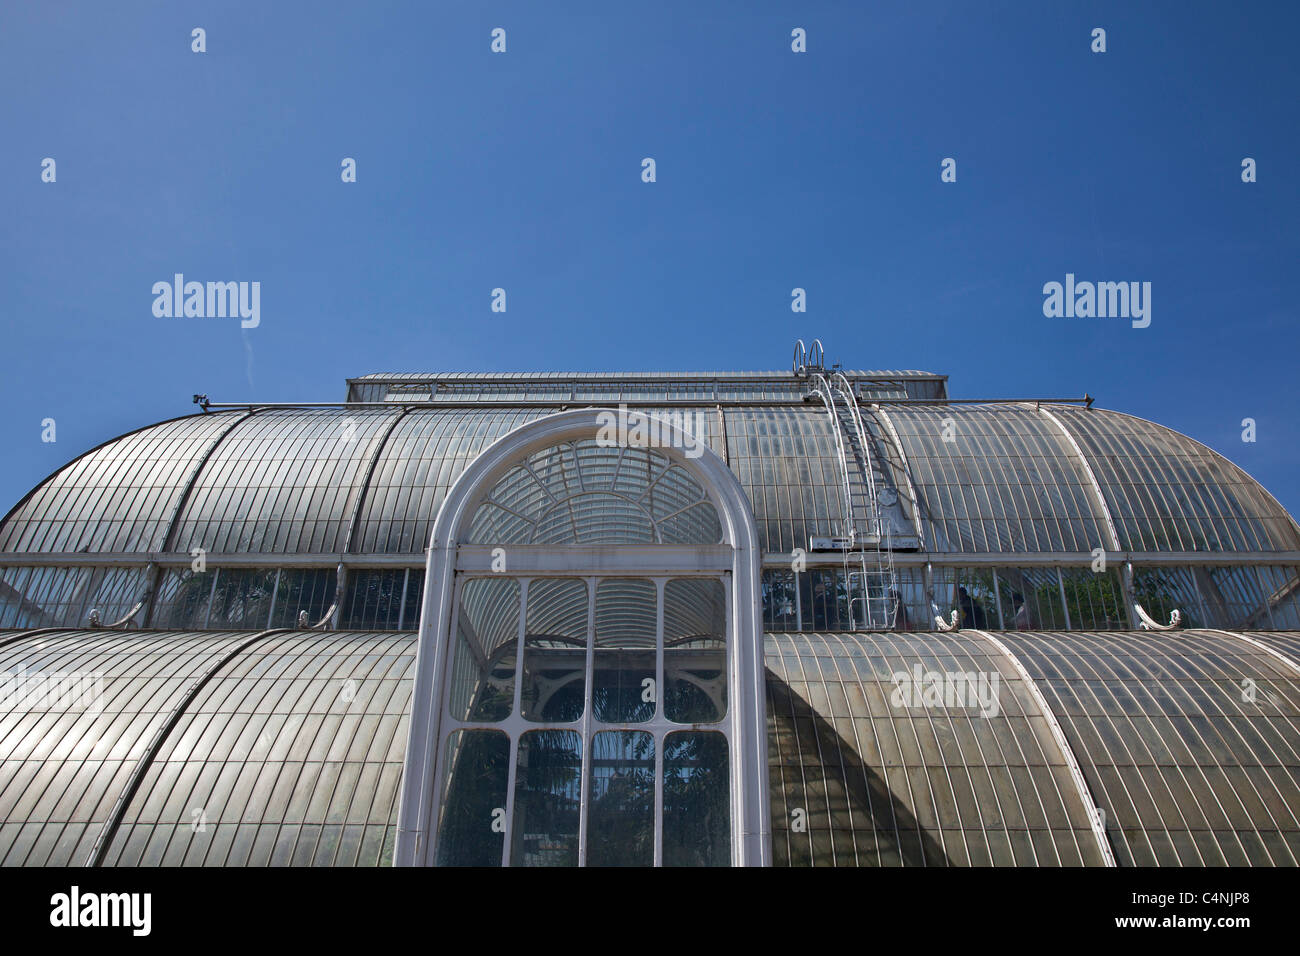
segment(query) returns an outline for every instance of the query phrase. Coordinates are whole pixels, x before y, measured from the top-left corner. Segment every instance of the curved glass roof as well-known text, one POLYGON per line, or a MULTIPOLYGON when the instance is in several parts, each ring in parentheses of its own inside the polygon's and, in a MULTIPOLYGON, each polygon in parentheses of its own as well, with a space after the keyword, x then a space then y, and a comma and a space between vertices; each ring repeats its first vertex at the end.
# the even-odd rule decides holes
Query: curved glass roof
POLYGON ((1300 634, 1294 631, 1278 632, 1244 632, 1246 636, 1263 644, 1294 661, 1300 663, 1300 634))
POLYGON ((410 636, 387 633, 282 633, 248 649, 206 684, 159 749, 108 848, 104 865, 302 865, 384 865, 391 860, 394 821, 405 746, 414 649, 410 636))
POLYGON ((1300 529, 1280 505, 1246 472, 1196 441, 1167 428, 1117 412, 1094 413, 1067 407, 1053 410, 1069 428, 1087 458, 1108 503, 1123 549, 1161 551, 1295 550, 1300 547, 1300 529))
MULTIPOLYGON (((422 554, 448 487, 484 448, 521 424, 560 410, 558 404, 442 407, 418 404, 216 412, 156 425, 108 443, 53 474, 0 523, 0 552, 184 552, 201 546, 211 552, 422 554)), ((1113 517, 1122 551, 1300 551, 1300 529, 1280 505, 1246 473, 1199 443, 1168 429, 1112 412, 1061 406, 891 404, 865 406, 863 418, 879 459, 876 480, 896 490, 904 523, 919 523, 928 550, 938 553, 1077 552, 1112 546, 1102 501, 1113 517)), ((820 404, 787 403, 642 409, 653 414, 686 413, 692 430, 731 466, 750 499, 765 552, 808 548, 810 537, 843 534, 845 498, 833 426, 820 404)), ((861 496, 868 477, 855 461, 849 478, 853 497, 861 496)))
POLYGON ((887 407, 886 412, 897 433, 917 494, 929 551, 978 552, 1089 551, 1097 547, 1110 548, 1111 542, 1097 497, 1078 461, 1063 445, 1059 428, 1036 410, 1014 406, 982 407, 887 407))
POLYGON ((720 519, 702 486, 687 469, 656 450, 646 448, 601 446, 595 439, 565 443, 537 451, 508 471, 485 496, 473 518, 466 542, 473 544, 664 544, 719 543, 722 535, 720 519))
POLYGON ((47 674, 99 674, 100 683, 49 699, 49 687, 9 685, 0 709, 0 857, 3 865, 83 866, 114 806, 153 737, 180 703, 191 683, 249 635, 229 632, 131 634, 123 632, 67 631, 15 640, 12 634, 0 638, 0 669, 9 680, 47 674))
POLYGON ((35 684, 0 705, 0 858, 4 865, 84 865, 101 836, 109 838, 103 862, 108 865, 376 865, 391 848, 414 658, 414 638, 408 634, 340 632, 276 632, 245 649, 223 668, 220 663, 251 636, 247 633, 69 631, 16 639, 12 631, 0 637, 0 670, 12 674, 99 674, 96 708, 88 697, 38 698, 35 684), (210 677, 155 748, 154 739, 196 680, 210 677), (133 774, 144 769, 138 787, 117 821, 111 815, 133 774))
POLYGON ((1120 865, 1288 865, 1300 864, 1300 762, 1296 734, 1300 695, 1295 672, 1272 656, 1225 632, 1186 631, 1161 634, 1159 642, 1131 633, 1051 633, 999 635, 1038 683, 1079 760, 1093 796, 1106 814, 1107 833, 1120 865))
POLYGON ((1100 865, 1104 861, 1080 794, 1071 781, 1067 761, 1015 670, 990 642, 970 632, 920 635, 855 632, 767 636, 769 754, 774 862, 778 865, 918 866, 931 865, 1100 865), (987 717, 974 708, 898 707, 892 674, 911 674, 929 672, 998 675, 998 711, 987 717))
MULTIPOLYGON (((727 428, 726 458, 749 498, 759 533, 766 551, 790 552, 795 548, 806 548, 812 534, 839 534, 844 520, 844 492, 840 474, 833 428, 824 408, 779 408, 729 409, 724 411, 727 428)), ((855 492, 864 485, 861 474, 853 475, 855 492)))
POLYGON ((91 450, 56 472, 19 503, 0 527, 0 551, 55 552, 125 552, 162 550, 170 521, 195 469, 230 426, 243 416, 237 412, 219 412, 160 423, 128 434, 91 450))
POLYGON ((342 415, 333 410, 310 409, 256 414, 239 423, 220 443, 203 466, 179 516, 174 536, 175 550, 187 552, 197 547, 216 552, 342 552, 368 464, 397 413, 355 408, 342 415))
MULTIPOLYGON (((774 860, 779 865, 1099 865, 1103 858, 1060 738, 1082 770, 1090 798, 1105 811, 1106 836, 1120 864, 1294 864, 1300 852, 1295 728, 1300 719, 1300 691, 1286 664, 1228 632, 1185 631, 1152 642, 1134 634, 1027 632, 997 634, 1034 680, 1037 698, 1007 656, 977 631, 936 634, 826 633, 768 634, 766 640, 769 759, 774 860), (961 671, 998 677, 997 709, 900 705, 894 675, 961 671), (1054 735, 1039 700, 1046 701, 1064 736, 1054 735), (1254 681, 1255 703, 1242 700, 1244 679, 1254 681)), ((5 865, 81 865, 102 835, 106 865, 384 865, 390 860, 416 646, 415 634, 360 632, 116 632, 112 631, 0 632, 0 672, 100 674, 89 696, 5 697, 0 703, 0 857, 5 865), (139 780, 129 800, 117 806, 131 779, 139 780)))
POLYGON ((561 410, 557 407, 505 409, 421 409, 404 417, 394 429, 376 461, 371 486, 360 510, 354 552, 419 554, 429 545, 434 521, 452 483, 484 449, 522 424, 561 410))

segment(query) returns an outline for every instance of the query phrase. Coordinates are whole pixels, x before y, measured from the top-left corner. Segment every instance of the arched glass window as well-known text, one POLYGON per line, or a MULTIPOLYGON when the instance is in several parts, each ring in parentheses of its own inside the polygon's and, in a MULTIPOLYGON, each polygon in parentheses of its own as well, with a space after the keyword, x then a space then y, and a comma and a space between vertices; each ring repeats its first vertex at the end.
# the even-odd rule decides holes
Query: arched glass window
POLYGON ((729 575, 575 576, 459 575, 441 755, 442 799, 437 858, 439 865, 726 865, 731 859, 728 699, 729 575))
POLYGON ((701 485, 686 468, 655 449, 605 446, 592 439, 562 443, 534 453, 506 472, 476 510, 465 544, 597 545, 602 544, 709 544, 721 542, 722 534, 717 512, 701 485))
POLYGON ((733 861, 732 718, 729 703, 735 641, 731 607, 731 546, 723 543, 722 522, 704 486, 686 465, 655 449, 605 446, 578 438, 535 451, 503 469, 487 493, 475 496, 456 554, 436 772, 439 790, 435 861, 440 865, 728 865, 733 861))

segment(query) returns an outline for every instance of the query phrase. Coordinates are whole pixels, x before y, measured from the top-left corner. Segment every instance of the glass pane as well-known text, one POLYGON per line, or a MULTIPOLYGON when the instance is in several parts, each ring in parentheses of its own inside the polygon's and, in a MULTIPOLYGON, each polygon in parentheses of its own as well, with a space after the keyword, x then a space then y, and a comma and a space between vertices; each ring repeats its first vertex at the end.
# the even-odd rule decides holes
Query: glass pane
MULTIPOLYGON (((271 568, 250 569, 220 569, 217 575, 216 587, 213 593, 208 626, 215 628, 238 628, 259 629, 267 627, 276 578, 276 570, 271 568)), ((310 623, 319 621, 319 617, 310 623)))
MULTIPOLYGON (((1057 630, 1066 628, 1065 610, 1061 601, 1061 584, 1055 567, 1032 568, 997 568, 999 598, 1002 605, 1002 619, 1007 630, 1057 630)), ((995 627, 998 615, 994 608, 991 614, 995 627)), ((963 607, 963 617, 968 609, 963 607)))
POLYGON ((144 568, 95 568, 9 567, 0 569, 0 628, 62 626, 83 627, 91 610, 96 608, 105 623, 114 621, 127 613, 144 597, 146 586, 144 568))
POLYGON ((843 570, 832 568, 813 568, 797 575, 805 630, 827 631, 848 630, 850 626, 847 579, 843 570))
POLYGON ((797 608, 795 602, 795 585, 794 572, 785 570, 765 570, 762 577, 762 597, 763 623, 765 631, 792 631, 797 629, 797 608))
POLYGON ((500 866, 504 841, 504 808, 506 804, 510 740, 501 731, 465 730, 450 734, 443 754, 446 770, 438 835, 437 866, 500 866))
POLYGON ((187 569, 179 572, 172 570, 167 571, 160 586, 154 609, 155 626, 179 629, 197 629, 205 627, 208 620, 210 599, 217 574, 216 569, 207 569, 199 574, 187 569))
POLYGON ((213 552, 326 553, 342 551, 351 515, 370 461, 393 420, 392 409, 351 409, 344 410, 298 409, 245 419, 215 447, 186 497, 174 531, 174 550, 186 553, 199 546, 213 552))
POLYGON ((467 579, 462 586, 457 625, 457 633, 449 704, 451 717, 463 721, 499 721, 509 716, 513 707, 515 662, 519 616, 519 585, 516 579, 499 577, 467 579))
POLYGON ((587 858, 588 866, 649 866, 653 864, 654 831, 655 775, 654 737, 649 733, 632 731, 604 731, 594 735, 592 751, 592 773, 589 792, 587 858))
POLYGON ((1061 570, 1067 601, 1067 607, 1072 628, 1076 630, 1127 630, 1128 623, 1118 571, 1113 568, 1103 572, 1094 572, 1088 569, 1066 569, 1061 570))
POLYGON ((431 540, 432 526, 449 488, 467 465, 486 447, 524 423, 559 410, 545 407, 505 409, 491 408, 460 409, 412 407, 410 414, 397 424, 376 460, 370 493, 366 495, 360 509, 354 550, 365 553, 421 553, 431 540))
POLYGON ((958 576, 957 598, 955 608, 960 611, 960 626, 964 628, 998 628, 997 610, 994 601, 994 575, 992 569, 959 569, 958 576))
POLYGON ((309 622, 314 624, 321 620, 333 605, 337 583, 336 571, 328 569, 307 570, 286 568, 281 571, 275 598, 275 605, 269 627, 292 627, 296 625, 301 611, 306 610, 309 622))
POLYGON ((655 714, 656 640, 656 589, 653 582, 640 579, 612 579, 600 582, 597 589, 595 611, 595 652, 593 682, 593 705, 596 718, 601 721, 616 723, 647 721, 655 714))
MULTIPOLYGON (((715 509, 701 486, 688 470, 659 452, 609 437, 608 441, 600 439, 561 444, 534 453, 503 476, 475 514, 467 539, 468 543, 591 544, 717 543, 721 538, 721 526, 715 509)), ((649 422, 640 411, 634 415, 649 422)))
POLYGON ((397 629, 400 621, 403 590, 407 583, 407 569, 392 570, 350 571, 347 580, 347 596, 341 616, 342 626, 349 629, 397 629))
POLYGON ((927 532, 932 550, 962 552, 1089 551, 1105 540, 1105 528, 1086 479, 1062 451, 1060 427, 1033 409, 1002 407, 997 409, 946 407, 938 408, 890 407, 887 414, 895 428, 926 517, 927 532))
POLYGON ((226 411, 192 416, 146 428, 102 445, 65 466, 14 508, 7 521, 0 523, 0 551, 147 552, 164 550, 169 520, 187 487, 195 464, 243 411, 226 411))
POLYGON ((515 866, 577 866, 578 860, 582 758, 581 736, 577 731, 555 730, 540 730, 525 733, 520 739, 516 772, 515 802, 512 829, 511 863, 515 866))
POLYGON ((663 865, 668 866, 730 866, 729 768, 727 739, 719 732, 679 732, 667 735, 664 752, 663 865))
POLYGON ((588 590, 585 582, 577 579, 536 579, 530 582, 527 601, 526 628, 521 695, 522 716, 531 721, 561 723, 580 719, 584 709, 588 608, 588 590))
POLYGON ((666 583, 664 610, 664 702, 666 719, 680 723, 703 723, 721 720, 727 709, 726 620, 726 591, 721 581, 706 579, 677 579, 666 583))
POLYGON ((1202 626, 1199 597, 1192 569, 1185 567, 1135 567, 1133 577, 1134 598, 1151 617, 1162 623, 1169 621, 1172 610, 1180 609, 1183 628, 1194 628, 1202 626))

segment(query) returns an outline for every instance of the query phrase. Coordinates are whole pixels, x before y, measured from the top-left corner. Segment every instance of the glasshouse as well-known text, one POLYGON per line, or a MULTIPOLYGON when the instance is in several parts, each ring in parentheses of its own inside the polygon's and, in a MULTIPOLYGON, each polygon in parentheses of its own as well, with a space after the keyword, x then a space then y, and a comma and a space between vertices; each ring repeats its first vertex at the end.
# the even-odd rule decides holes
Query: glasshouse
POLYGON ((951 399, 944 374, 832 368, 816 343, 782 373, 373 374, 348 381, 345 401, 224 405, 195 395, 196 413, 142 428, 87 451, 35 487, 0 520, 0 858, 6 866, 824 866, 1152 866, 1297 865, 1300 841, 1300 527, 1264 488, 1220 454, 1173 430, 1077 399, 951 399))

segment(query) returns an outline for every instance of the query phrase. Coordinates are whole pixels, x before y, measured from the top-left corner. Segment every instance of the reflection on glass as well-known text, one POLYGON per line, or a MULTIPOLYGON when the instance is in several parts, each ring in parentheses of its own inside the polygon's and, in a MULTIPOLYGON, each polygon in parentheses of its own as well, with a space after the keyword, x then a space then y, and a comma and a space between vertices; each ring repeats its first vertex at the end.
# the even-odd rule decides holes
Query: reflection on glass
MULTIPOLYGON (((342 627, 350 629, 397 629, 401 621, 402 597, 409 583, 408 575, 418 578, 419 574, 404 569, 394 570, 361 570, 349 572, 347 582, 348 590, 341 616, 342 627)), ((406 626, 415 626, 413 621, 406 626)))
POLYGON ((513 706, 515 659, 518 634, 519 608, 519 585, 515 579, 498 577, 470 579, 464 582, 457 616, 456 639, 449 703, 451 717, 465 721, 499 721, 509 716, 513 706))
POLYGON ((334 602, 337 579, 334 571, 325 569, 310 570, 285 568, 281 571, 277 584, 273 611, 269 627, 294 627, 302 610, 307 611, 309 621, 314 624, 322 619, 334 602))
MULTIPOLYGON (((959 569, 956 573, 956 590, 952 597, 951 606, 959 611, 959 625, 964 628, 998 628, 998 613, 995 601, 995 588, 994 575, 992 569, 959 569)), ((1048 581, 1055 583, 1055 570, 1047 569, 1051 574, 1042 580, 1044 588, 1048 581)))
POLYGON ((1174 608, 1181 610, 1183 628, 1193 628, 1202 626, 1196 581, 1191 567, 1134 567, 1133 588, 1136 603, 1141 604, 1146 612, 1158 621, 1167 621, 1174 608))
POLYGON ((178 629, 199 629, 204 627, 208 619, 209 604, 218 568, 209 568, 202 572, 168 570, 165 574, 159 587, 154 610, 155 626, 178 629))
POLYGON ((605 731, 593 735, 588 817, 587 862, 588 866, 649 866, 653 864, 654 842, 655 769, 654 738, 650 733, 633 731, 605 731))
MULTIPOLYGON (((1048 630, 1065 629, 1067 624, 1061 597, 1061 587, 1056 568, 997 568, 998 596, 1000 600, 1002 626, 1008 630, 1048 630)), ((984 581, 972 583, 975 623, 964 626, 999 627, 997 607, 984 610, 986 593, 991 593, 991 584, 986 592, 984 581)), ((971 616, 969 606, 962 604, 963 621, 971 616)))
POLYGON ((841 570, 833 568, 811 568, 797 576, 805 629, 818 631, 850 630, 849 601, 849 591, 846 577, 841 570))
POLYGON ((0 628, 61 626, 82 627, 92 607, 99 609, 103 619, 110 621, 128 612, 145 591, 145 576, 142 568, 0 567, 0 628))
POLYGON ((261 628, 268 619, 276 581, 276 570, 272 568, 250 569, 220 569, 217 574, 216 587, 212 594, 208 625, 214 628, 261 628))
POLYGON ((666 583, 664 605, 664 706, 666 719, 679 723, 701 723, 721 720, 726 711, 727 701, 725 629, 726 625, 725 590, 721 581, 712 579, 676 579, 666 583))
POLYGON ((444 748, 445 771, 443 798, 438 833, 437 866, 501 866, 504 833, 500 823, 506 805, 510 747, 508 737, 503 732, 486 730, 453 731, 444 748))
POLYGON ((764 570, 762 578, 762 600, 763 622, 765 630, 789 631, 798 630, 798 619, 795 592, 795 576, 792 570, 764 570))
POLYGON ((611 579, 600 582, 597 589, 595 613, 595 646, 593 684, 593 708, 597 720, 614 723, 641 722, 653 718, 656 707, 656 589, 653 582, 641 579, 611 579))
POLYGON ((588 606, 588 591, 584 581, 576 579, 535 579, 529 584, 521 693, 522 716, 531 721, 561 723, 581 719, 584 707, 588 606))
POLYGON ((581 736, 577 731, 557 730, 540 730, 523 733, 519 744, 512 829, 511 866, 576 866, 578 861, 582 758, 581 751, 581 736))
POLYGON ((1122 596, 1122 588, 1117 571, 1094 572, 1088 569, 1062 568, 1061 572, 1067 603, 1068 616, 1072 628, 1076 630, 1123 630, 1129 626, 1122 596))
POLYGON ((718 732, 678 732, 667 735, 664 748, 663 821, 663 865, 668 866, 730 866, 730 827, 728 749, 726 738, 718 732))

